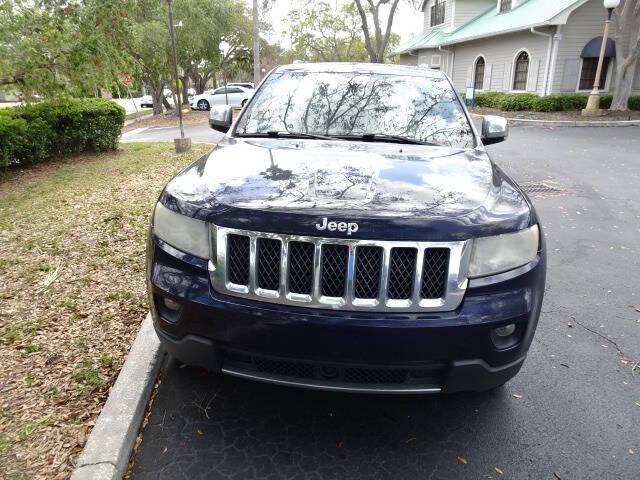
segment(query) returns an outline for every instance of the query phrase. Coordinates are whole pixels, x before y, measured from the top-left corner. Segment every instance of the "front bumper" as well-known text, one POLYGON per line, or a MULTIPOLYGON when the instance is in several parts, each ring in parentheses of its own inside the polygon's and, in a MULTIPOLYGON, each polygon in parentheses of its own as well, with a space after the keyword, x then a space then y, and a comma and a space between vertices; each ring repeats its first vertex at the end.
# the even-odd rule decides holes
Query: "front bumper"
POLYGON ((247 300, 220 294, 212 290, 205 262, 177 251, 156 238, 150 238, 148 255, 148 285, 155 328, 165 348, 180 361, 236 376, 291 386, 342 391, 393 393, 455 392, 466 390, 481 391, 499 386, 518 373, 524 361, 536 328, 543 296, 546 270, 544 251, 540 254, 525 273, 509 280, 468 289, 460 307, 454 311, 442 312, 389 314, 301 308, 247 300), (497 348, 491 334, 495 328, 514 323, 518 340, 507 348, 497 348), (164 296, 182 305, 179 312, 169 312, 162 302, 164 296))

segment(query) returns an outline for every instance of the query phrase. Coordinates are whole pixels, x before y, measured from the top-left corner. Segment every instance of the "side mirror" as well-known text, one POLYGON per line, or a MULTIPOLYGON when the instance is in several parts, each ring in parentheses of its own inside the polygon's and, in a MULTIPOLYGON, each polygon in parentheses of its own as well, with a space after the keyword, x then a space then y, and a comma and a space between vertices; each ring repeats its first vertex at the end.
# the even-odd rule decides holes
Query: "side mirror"
POLYGON ((482 126, 482 141, 484 145, 494 144, 506 140, 508 133, 508 123, 506 118, 499 116, 487 115, 483 117, 482 126))
POLYGON ((210 127, 215 130, 225 133, 228 131, 232 124, 232 110, 231 106, 227 105, 218 105, 211 107, 210 111, 209 120, 210 127))

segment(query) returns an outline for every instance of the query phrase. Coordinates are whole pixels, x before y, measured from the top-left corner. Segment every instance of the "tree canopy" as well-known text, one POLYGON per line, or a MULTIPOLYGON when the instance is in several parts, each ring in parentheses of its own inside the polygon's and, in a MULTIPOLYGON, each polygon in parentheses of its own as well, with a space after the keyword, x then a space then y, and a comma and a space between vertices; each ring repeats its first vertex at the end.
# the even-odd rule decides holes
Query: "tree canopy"
POLYGON ((119 73, 126 70, 132 60, 126 55, 121 55, 130 41, 130 28, 132 24, 129 14, 132 8, 132 0, 85 0, 81 2, 60 0, 0 0, 0 84, 14 87, 25 93, 35 93, 85 95, 94 92, 96 88, 110 84, 119 73))
MULTIPOLYGON (((367 45, 362 28, 362 21, 355 3, 344 3, 337 11, 325 0, 291 11, 287 32, 291 43, 291 49, 286 53, 287 60, 322 61, 348 61, 365 62, 369 60, 367 45)), ((388 60, 387 55, 389 48, 399 43, 399 38, 397 34, 390 33, 388 40, 381 54, 381 60, 388 60)), ((371 39, 369 43, 375 44, 375 40, 371 39)))

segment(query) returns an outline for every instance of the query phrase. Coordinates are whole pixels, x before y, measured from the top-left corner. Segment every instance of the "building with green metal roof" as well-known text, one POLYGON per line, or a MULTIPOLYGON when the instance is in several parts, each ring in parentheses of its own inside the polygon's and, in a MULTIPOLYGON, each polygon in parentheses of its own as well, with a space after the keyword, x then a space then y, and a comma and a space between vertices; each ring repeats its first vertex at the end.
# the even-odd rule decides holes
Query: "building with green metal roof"
MULTIPOLYGON (((607 14, 601 0, 423 0, 419 8, 424 16, 424 31, 402 43, 395 50, 402 64, 420 65, 445 71, 460 92, 471 86, 480 91, 527 92, 543 95, 562 92, 590 92, 594 83, 603 27, 607 14)), ((601 92, 608 93, 615 74, 615 38, 608 41, 600 84, 601 92)), ((640 68, 637 68, 633 86, 635 95, 640 93, 640 68)))

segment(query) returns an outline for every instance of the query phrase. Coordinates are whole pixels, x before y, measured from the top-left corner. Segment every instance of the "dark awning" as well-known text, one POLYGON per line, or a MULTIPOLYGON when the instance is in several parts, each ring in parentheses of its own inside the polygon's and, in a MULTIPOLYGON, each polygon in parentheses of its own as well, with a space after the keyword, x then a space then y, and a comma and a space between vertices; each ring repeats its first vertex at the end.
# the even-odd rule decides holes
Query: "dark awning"
MULTIPOLYGON (((581 58, 599 58, 602 41, 602 37, 600 36, 594 38, 587 43, 583 49, 581 53, 581 58)), ((604 57, 615 58, 615 41, 608 37, 607 41, 604 57)))

